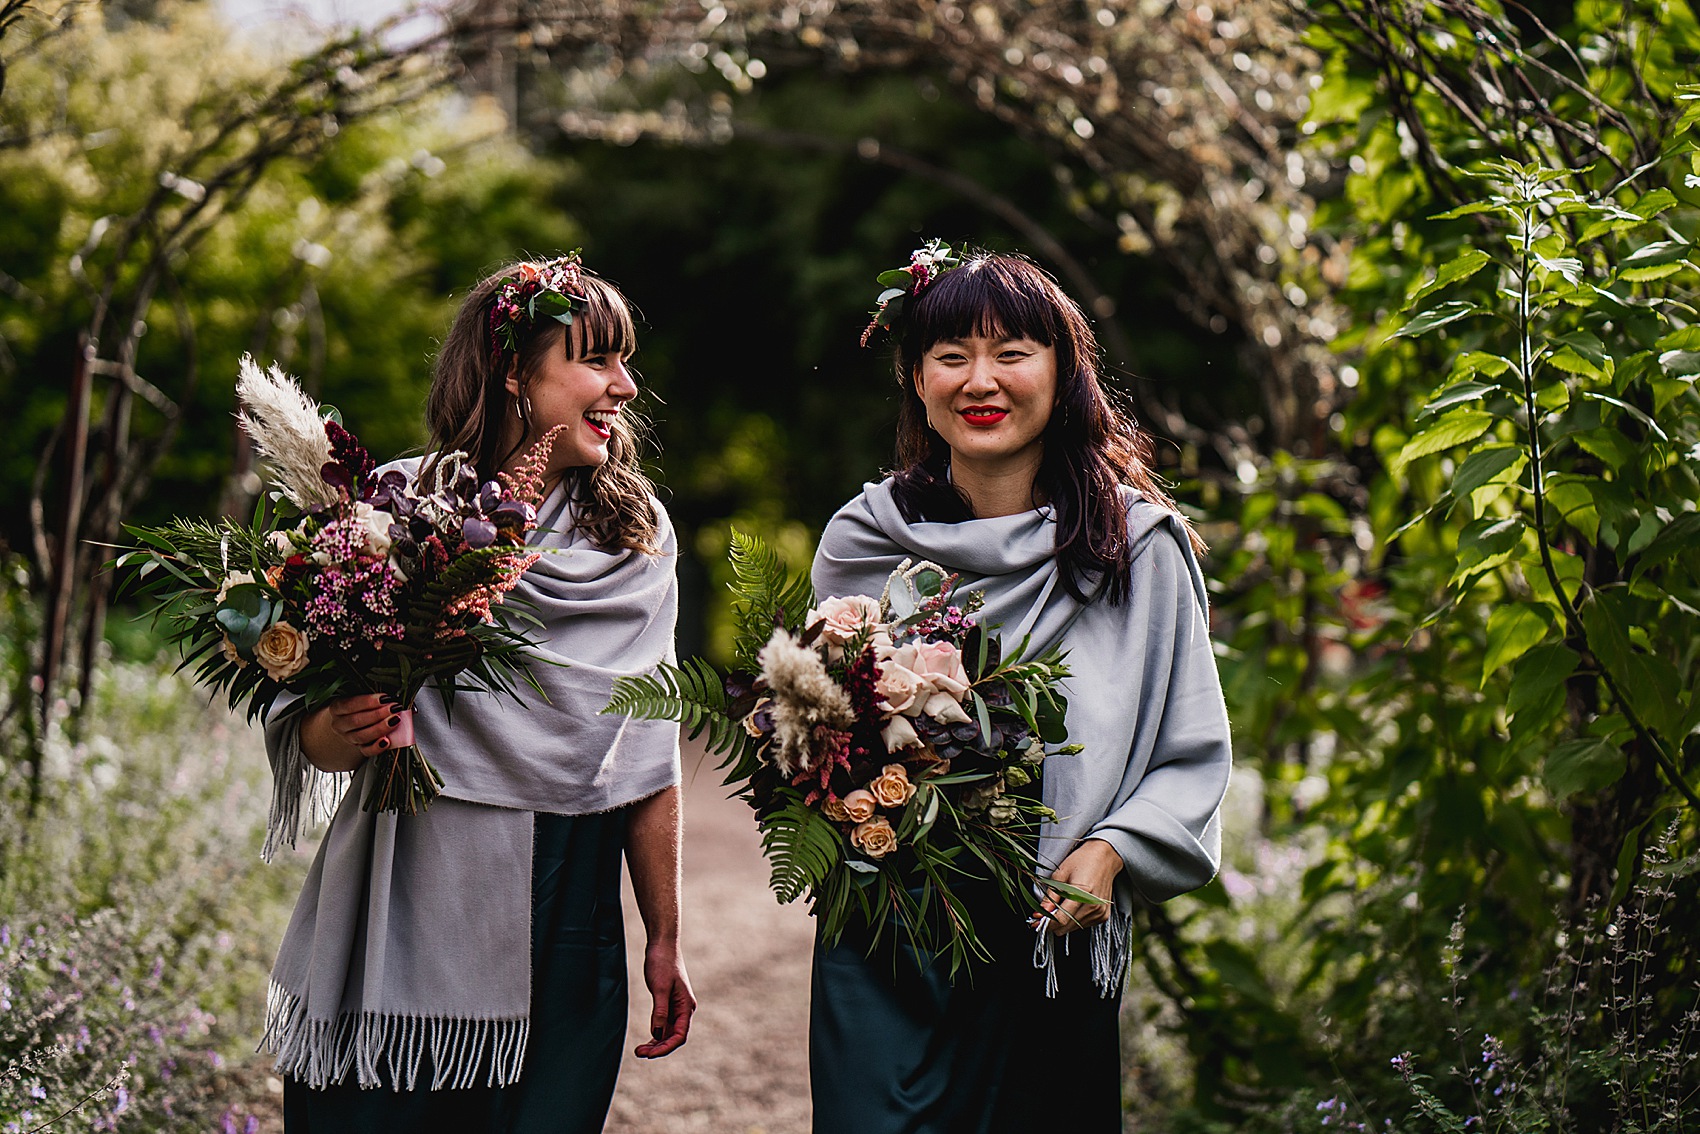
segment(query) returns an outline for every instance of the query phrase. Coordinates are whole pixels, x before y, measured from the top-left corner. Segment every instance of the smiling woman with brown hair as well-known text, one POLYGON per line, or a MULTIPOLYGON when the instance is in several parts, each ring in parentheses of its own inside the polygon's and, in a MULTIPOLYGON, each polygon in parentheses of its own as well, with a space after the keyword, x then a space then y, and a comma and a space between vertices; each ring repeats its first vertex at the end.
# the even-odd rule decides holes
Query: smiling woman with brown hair
POLYGON ((1220 858, 1219 808, 1231 764, 1228 724, 1210 643, 1198 540, 1149 470, 1149 441, 1102 389, 1097 342, 1084 315, 1048 275, 1023 257, 951 250, 935 243, 912 257, 906 288, 889 290, 877 324, 893 328, 902 398, 895 471, 842 508, 824 532, 812 575, 817 595, 879 595, 890 572, 906 559, 926 559, 961 575, 960 592, 983 592, 981 621, 1036 652, 1055 646, 1068 651, 1068 739, 1083 751, 1046 760, 1039 791, 1057 818, 1041 827, 1036 848, 1042 873, 1100 898, 1088 903, 1043 890, 1025 921, 987 893, 969 911, 993 957, 953 983, 944 960, 887 944, 873 951, 853 930, 833 949, 816 947, 811 1015, 811 1068, 816 1134, 955 1134, 1061 1128, 1094 1134, 1122 1129, 1117 1009, 1129 959, 1132 908, 1197 888, 1213 877, 1220 858))
MULTIPOLYGON (((666 513, 641 470, 634 411, 634 322, 620 291, 582 267, 576 256, 512 265, 473 287, 443 345, 428 402, 429 453, 390 465, 410 477, 463 479, 471 488, 518 470, 533 447, 547 440, 541 501, 530 543, 541 554, 511 593, 535 618, 533 675, 545 696, 522 690, 525 704, 491 694, 459 694, 452 717, 429 688, 412 711, 418 746, 443 775, 443 794, 417 816, 363 810, 374 755, 387 751, 403 714, 374 694, 343 699, 311 712, 275 711, 266 730, 280 801, 274 808, 274 837, 289 843, 299 798, 312 796, 324 774, 353 773, 314 862, 274 967, 265 1039, 285 1077, 285 1127, 293 1134, 449 1131, 519 1133, 600 1131, 612 1096, 628 1014, 619 873, 627 862, 647 936, 643 976, 652 996, 652 1040, 637 1047, 639 1057, 663 1057, 685 1042, 695 1003, 680 954, 680 794, 677 726, 603 715, 613 682, 671 659, 677 606, 676 541, 666 513)), ((399 518, 392 539, 427 538, 399 518)))

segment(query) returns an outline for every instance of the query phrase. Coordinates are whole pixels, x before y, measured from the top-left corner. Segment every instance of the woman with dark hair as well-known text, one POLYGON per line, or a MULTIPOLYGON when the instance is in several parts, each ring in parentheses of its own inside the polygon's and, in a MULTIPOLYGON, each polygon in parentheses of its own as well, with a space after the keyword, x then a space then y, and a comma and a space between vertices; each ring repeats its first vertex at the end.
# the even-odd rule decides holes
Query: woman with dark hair
POLYGON ((1003 640, 1067 650, 1068 739, 1083 751, 1046 760, 1039 790, 1056 817, 1041 828, 1036 847, 1042 873, 1100 898, 1086 903, 1045 889, 1026 911, 1011 911, 988 891, 972 910, 975 930, 994 956, 952 982, 941 959, 847 935, 837 947, 816 949, 811 1012, 811 1066, 816 1134, 976 1134, 1057 1127, 1088 1134, 1122 1129, 1117 1009, 1129 961, 1132 909, 1197 888, 1214 876, 1220 857, 1219 809, 1232 763, 1228 724, 1210 642, 1198 540, 1149 470, 1150 442, 1102 388, 1097 340, 1082 312, 1043 271, 1023 257, 956 251, 935 242, 912 257, 905 287, 888 289, 875 323, 893 330, 902 396, 895 471, 840 509, 823 534, 812 577, 817 595, 879 594, 902 560, 928 560, 961 575, 958 593, 983 592, 982 624, 1000 625, 1003 640))
POLYGON ((378 695, 348 697, 312 712, 274 711, 265 731, 276 782, 272 842, 293 843, 301 804, 351 772, 273 967, 265 1041, 285 1078, 284 1123, 290 1133, 422 1131, 599 1132, 612 1097, 628 1015, 619 871, 627 861, 647 935, 644 977, 653 998, 652 1037, 635 1054, 662 1057, 684 1043, 695 1004, 679 951, 680 811, 677 726, 600 715, 615 680, 672 659, 677 600, 674 532, 640 465, 632 314, 619 290, 582 267, 576 255, 507 267, 472 288, 443 344, 428 397, 429 452, 388 466, 422 479, 511 475, 538 441, 551 438, 533 544, 541 554, 512 594, 541 620, 528 630, 540 658, 531 667, 547 698, 460 694, 451 717, 431 690, 412 709, 417 745, 442 774, 444 793, 416 816, 363 810, 371 757, 389 748, 401 713, 378 695))

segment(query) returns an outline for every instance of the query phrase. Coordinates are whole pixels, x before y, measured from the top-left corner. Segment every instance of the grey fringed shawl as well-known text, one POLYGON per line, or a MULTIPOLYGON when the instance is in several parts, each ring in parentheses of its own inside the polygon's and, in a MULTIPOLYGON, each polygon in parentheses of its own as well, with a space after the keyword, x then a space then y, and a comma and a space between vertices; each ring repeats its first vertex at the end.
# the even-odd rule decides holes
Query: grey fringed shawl
MULTIPOLYGON (((520 1076, 529 1029, 533 812, 588 815, 629 805, 679 782, 678 728, 674 724, 600 715, 617 676, 645 673, 672 657, 677 604, 675 535, 658 501, 660 554, 604 550, 572 530, 572 505, 559 487, 541 507, 534 547, 552 550, 528 571, 513 596, 532 603, 545 626, 529 630, 542 660, 532 668, 549 702, 526 690, 524 703, 482 693, 457 696, 451 725, 434 690, 427 689, 415 707, 416 742, 443 775, 445 793, 421 815, 372 814, 361 809, 370 764, 362 765, 345 785, 313 769, 299 750, 299 712, 287 705, 273 711, 265 732, 274 775, 274 802, 265 855, 297 839, 304 802, 328 810, 344 787, 280 948, 272 976, 263 1047, 276 1054, 278 1071, 317 1088, 353 1077, 368 1088, 387 1080, 398 1090, 511 1084, 520 1076)), ((417 459, 389 465, 414 475, 417 459)))
MULTIPOLYGON (((1040 831, 1041 865, 1052 869, 1085 837, 1112 844, 1123 858, 1111 920, 1088 930, 1097 989, 1106 997, 1120 988, 1127 967, 1132 905, 1137 900, 1156 903, 1201 886, 1213 877, 1221 860, 1219 809, 1232 767, 1228 721, 1209 637, 1205 583, 1180 517, 1127 491, 1132 584, 1128 602, 1114 607, 1100 597, 1083 605, 1067 593, 1055 556, 1055 524, 1048 509, 957 523, 908 523, 898 509, 889 479, 866 487, 828 522, 815 560, 812 579, 817 595, 881 594, 890 572, 905 558, 929 560, 962 575, 961 590, 984 593, 983 624, 996 625, 1006 649, 1032 634, 1031 651, 1060 646, 1068 651, 1068 740, 1085 746, 1081 754, 1047 759, 1042 780, 1044 801, 1059 817, 1040 831)), ((1036 939, 1035 963, 1047 970, 1048 989, 1055 994, 1054 940, 1042 926, 1036 939)))

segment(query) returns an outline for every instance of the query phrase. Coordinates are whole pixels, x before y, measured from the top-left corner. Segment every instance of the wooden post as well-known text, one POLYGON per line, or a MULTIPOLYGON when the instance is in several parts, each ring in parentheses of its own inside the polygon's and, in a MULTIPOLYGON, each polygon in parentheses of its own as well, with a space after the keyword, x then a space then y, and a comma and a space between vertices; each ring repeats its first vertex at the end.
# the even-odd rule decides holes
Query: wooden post
POLYGON ((34 817, 41 797, 47 728, 56 694, 57 679, 64 662, 67 629, 76 589, 77 539, 82 517, 91 396, 90 362, 94 349, 86 332, 79 335, 66 413, 65 483, 62 522, 54 550, 40 677, 43 728, 32 754, 28 815, 34 817))

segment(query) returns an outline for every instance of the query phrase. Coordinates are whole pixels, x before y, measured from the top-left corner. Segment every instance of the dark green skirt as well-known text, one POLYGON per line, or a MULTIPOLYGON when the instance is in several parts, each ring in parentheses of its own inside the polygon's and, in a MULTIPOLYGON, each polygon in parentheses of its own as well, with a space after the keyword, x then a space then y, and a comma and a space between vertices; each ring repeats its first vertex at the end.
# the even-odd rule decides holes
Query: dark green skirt
POLYGON ((851 931, 831 950, 815 945, 810 1022, 810 1059, 814 1134, 1031 1134, 1061 1129, 1074 1134, 1120 1134, 1122 1118, 1118 1013, 1120 997, 1100 998, 1090 978, 1089 951, 1082 938, 1067 956, 1058 942, 1060 993, 1055 999, 1045 997, 1043 973, 1032 965, 1034 936, 1021 919, 1001 906, 977 903, 972 918, 996 958, 952 982, 945 960, 921 958, 912 948, 887 941, 869 955, 866 939, 851 931))
MULTIPOLYGON (((520 1082, 504 1088, 396 1091, 387 1086, 364 1091, 351 1081, 318 1091, 291 1079, 285 1083, 284 1122, 287 1134, 545 1134, 591 1134, 603 1128, 619 1069, 627 1020, 627 993, 620 882, 627 823, 627 811, 572 817, 537 814, 534 846, 531 1026, 520 1082)), ((428 1057, 418 1078, 430 1081, 428 1057)))

